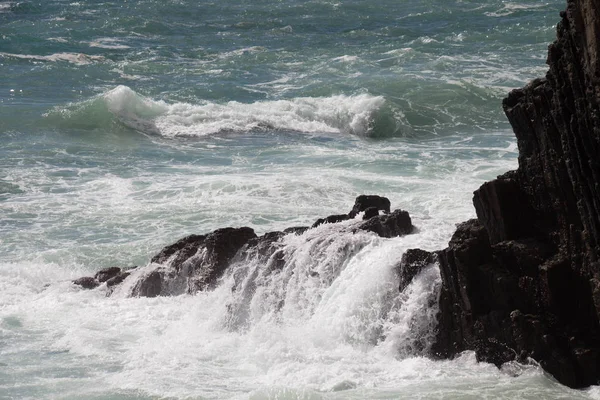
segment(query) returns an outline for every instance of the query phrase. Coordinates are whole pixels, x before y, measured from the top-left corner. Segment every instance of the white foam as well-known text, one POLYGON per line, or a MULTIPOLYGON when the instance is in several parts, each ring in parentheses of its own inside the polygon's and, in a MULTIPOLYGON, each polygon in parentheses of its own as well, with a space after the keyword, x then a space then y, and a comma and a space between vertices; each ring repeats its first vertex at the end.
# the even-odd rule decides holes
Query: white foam
POLYGON ((356 62, 360 59, 359 58, 358 56, 344 55, 342 56, 333 58, 332 61, 346 63, 351 63, 356 62))
POLYGON ((514 3, 509 2, 502 5, 502 8, 494 12, 489 12, 483 13, 487 16, 496 17, 502 17, 507 16, 519 11, 536 9, 539 8, 546 7, 547 3, 532 4, 514 3))
POLYGON ((255 130, 281 130, 311 133, 323 132, 330 133, 350 133, 364 136, 369 133, 372 114, 385 104, 382 97, 363 94, 355 96, 342 95, 319 98, 297 98, 289 100, 265 101, 248 104, 236 102, 230 102, 223 104, 209 103, 199 106, 179 103, 170 106, 168 112, 156 120, 156 125, 164 136, 203 136, 223 132, 247 132, 255 130))
POLYGON ((234 101, 222 104, 206 102, 203 106, 186 103, 177 103, 171 104, 161 101, 155 101, 141 96, 126 86, 120 86, 103 95, 109 110, 114 114, 126 125, 143 132, 159 134, 169 137, 186 136, 204 136, 221 133, 282 130, 309 133, 348 133, 358 135, 368 135, 371 129, 373 114, 385 104, 383 97, 364 94, 352 96, 341 95, 316 98, 304 97, 287 100, 264 101, 247 104, 234 101))
POLYGON ((67 62, 78 65, 84 65, 106 61, 105 57, 99 56, 88 55, 81 53, 70 53, 66 52, 53 54, 45 56, 17 54, 0 52, 0 57, 4 57, 39 61, 62 62, 67 62))
POLYGON ((122 122, 129 127, 139 131, 155 134, 160 133, 154 122, 156 116, 167 112, 168 106, 162 102, 153 101, 142 96, 125 86, 119 86, 103 95, 103 99, 105 100, 108 110, 112 113, 122 122))
POLYGON ((89 47, 94 47, 108 49, 114 49, 119 50, 124 49, 128 49, 131 47, 120 43, 122 42, 118 39, 112 38, 100 38, 93 41, 89 42, 89 47))
POLYGON ((0 2, 0 13, 6 13, 10 12, 13 4, 13 2, 0 2))

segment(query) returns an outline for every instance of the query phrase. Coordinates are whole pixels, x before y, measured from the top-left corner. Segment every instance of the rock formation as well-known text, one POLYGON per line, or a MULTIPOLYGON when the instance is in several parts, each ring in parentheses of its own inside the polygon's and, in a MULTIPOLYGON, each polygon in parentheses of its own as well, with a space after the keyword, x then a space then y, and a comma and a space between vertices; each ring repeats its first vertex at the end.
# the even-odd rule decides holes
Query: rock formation
MULTIPOLYGON (((312 227, 292 227, 280 232, 270 232, 258 237, 250 227, 218 229, 205 235, 190 235, 164 248, 151 259, 150 270, 132 277, 136 279, 131 289, 131 296, 155 297, 197 292, 214 288, 228 267, 237 261, 258 256, 270 271, 281 269, 286 261, 278 243, 287 234, 301 234, 324 223, 333 224, 352 219, 362 212, 364 218, 354 221, 348 228, 351 232, 369 231, 388 238, 412 233, 414 227, 407 211, 397 210, 390 213, 390 202, 387 198, 373 195, 357 197, 354 207, 348 214, 335 215, 317 220, 312 227), (379 210, 385 211, 383 215, 379 215, 379 210)), ((93 289, 105 282, 111 295, 113 287, 123 282, 129 273, 114 267, 99 271, 94 277, 83 277, 72 282, 86 289, 93 289)))
POLYGON ((519 168, 479 187, 473 196, 477 219, 460 224, 447 249, 438 252, 443 287, 440 302, 440 328, 434 350, 438 356, 450 357, 466 349, 475 349, 478 359, 499 364, 514 359, 525 361, 532 358, 562 383, 572 387, 583 387, 600 382, 600 191, 600 3, 596 0, 570 0, 557 28, 557 40, 550 46, 547 62, 550 68, 545 78, 534 80, 524 88, 512 91, 502 104, 517 137, 519 152, 519 168))
MULTIPOLYGON (((600 3, 596 0, 570 0, 557 28, 557 40, 549 47, 548 62, 550 68, 546 76, 510 93, 502 104, 516 135, 519 149, 519 168, 481 186, 473 195, 477 218, 460 224, 446 249, 433 254, 417 250, 407 252, 398 268, 403 287, 425 266, 438 260, 442 280, 438 334, 432 350, 436 356, 451 357, 465 350, 475 350, 478 359, 499 365, 510 360, 535 360, 560 382, 572 387, 582 387, 600 383, 600 3)), ((273 271, 285 264, 285 255, 279 253, 277 243, 285 233, 303 233, 309 227, 296 227, 280 232, 272 232, 258 238, 251 228, 224 228, 205 235, 191 235, 162 250, 152 261, 157 267, 134 284, 132 295, 152 296, 194 292, 212 288, 233 260, 251 252, 263 257, 273 271)), ((351 229, 372 231, 385 238, 411 233, 413 228, 407 212, 399 210, 390 213, 389 200, 378 196, 359 196, 349 214, 335 215, 316 221, 313 228, 325 223, 336 223, 354 218, 362 211, 366 220, 356 222, 351 229)), ((114 268, 73 282, 87 288, 97 287, 104 280, 117 284, 124 279, 124 272, 114 268)))

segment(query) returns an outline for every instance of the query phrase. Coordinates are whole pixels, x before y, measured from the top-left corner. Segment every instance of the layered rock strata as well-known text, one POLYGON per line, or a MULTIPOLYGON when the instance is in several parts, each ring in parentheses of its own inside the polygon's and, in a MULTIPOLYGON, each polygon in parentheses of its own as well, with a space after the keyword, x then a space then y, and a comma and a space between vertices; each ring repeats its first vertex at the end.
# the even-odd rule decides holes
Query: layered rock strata
POLYGON ((545 78, 535 80, 522 89, 513 90, 503 102, 503 107, 517 137, 519 152, 519 168, 481 186, 473 195, 477 218, 459 225, 447 248, 437 253, 443 282, 439 332, 434 350, 438 356, 450 357, 464 350, 475 350, 479 359, 499 365, 514 358, 523 361, 533 359, 562 383, 572 387, 581 387, 599 383, 600 376, 600 179, 600 5, 596 0, 570 0, 557 28, 557 39, 549 48, 547 63, 550 68, 545 78))

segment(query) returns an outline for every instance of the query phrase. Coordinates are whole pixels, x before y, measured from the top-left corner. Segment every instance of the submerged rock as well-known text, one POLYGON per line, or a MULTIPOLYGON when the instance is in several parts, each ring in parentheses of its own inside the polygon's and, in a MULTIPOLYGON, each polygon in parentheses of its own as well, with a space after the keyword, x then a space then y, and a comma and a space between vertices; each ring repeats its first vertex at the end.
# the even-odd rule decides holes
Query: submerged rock
POLYGON ((438 254, 443 287, 440 299, 439 333, 433 350, 438 356, 451 357, 464 350, 475 350, 478 359, 499 365, 509 360, 533 358, 560 382, 571 387, 583 387, 600 383, 600 25, 600 6, 596 0, 570 0, 557 28, 557 40, 549 47, 548 62, 550 68, 545 78, 534 80, 524 88, 512 91, 502 104, 516 135, 519 149, 519 168, 483 185, 473 195, 477 218, 460 225, 447 248, 438 254))

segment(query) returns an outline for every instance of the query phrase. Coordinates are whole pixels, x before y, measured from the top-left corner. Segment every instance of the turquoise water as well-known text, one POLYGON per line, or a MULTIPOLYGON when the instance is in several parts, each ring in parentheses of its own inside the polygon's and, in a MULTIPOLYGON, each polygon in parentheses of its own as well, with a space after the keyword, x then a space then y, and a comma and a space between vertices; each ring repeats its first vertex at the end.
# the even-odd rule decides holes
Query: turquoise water
POLYGON ((563 1, 220 1, 88 1, 0 1, 0 367, 0 398, 482 398, 596 398, 597 388, 577 393, 560 386, 535 366, 506 365, 502 370, 475 362, 472 353, 452 361, 432 361, 422 356, 435 328, 435 301, 440 277, 434 265, 403 293, 394 293, 393 265, 408 247, 444 248, 458 222, 474 216, 470 195, 481 183, 517 166, 518 150, 500 106, 508 91, 544 74, 546 47, 553 39, 563 1), (161 247, 191 233, 204 233, 223 226, 250 226, 259 233, 307 224, 322 216, 349 211, 357 194, 385 194, 395 206, 409 211, 419 232, 406 238, 380 239, 367 234, 354 236, 327 225, 282 243, 297 258, 286 274, 245 299, 235 298, 228 276, 213 293, 169 298, 131 299, 124 293, 107 298, 103 289, 83 292, 70 285, 70 280, 108 266, 144 266, 161 247), (249 324, 240 330, 227 327, 227 304, 248 303, 249 324), (319 284, 293 277, 309 266, 332 278, 319 284), (286 299, 285 308, 275 313, 273 292, 286 299))

